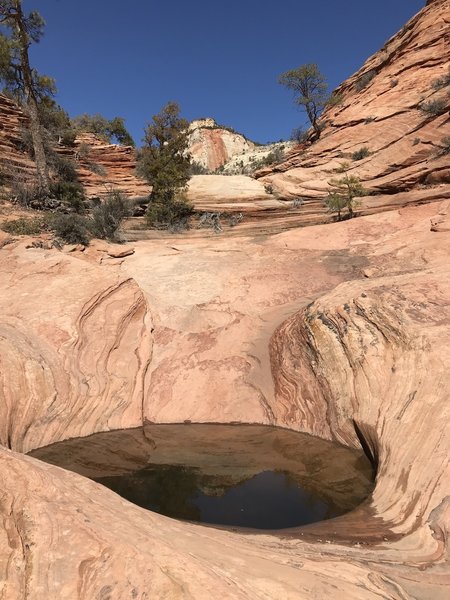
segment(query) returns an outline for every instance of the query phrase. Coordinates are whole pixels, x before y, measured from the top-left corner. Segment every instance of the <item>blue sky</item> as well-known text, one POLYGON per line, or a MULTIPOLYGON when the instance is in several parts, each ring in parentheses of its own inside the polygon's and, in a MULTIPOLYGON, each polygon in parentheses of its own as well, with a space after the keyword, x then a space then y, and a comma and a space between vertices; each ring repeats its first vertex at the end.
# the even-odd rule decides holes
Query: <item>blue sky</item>
POLYGON ((303 114, 293 106, 291 94, 277 83, 278 74, 307 62, 316 62, 333 88, 355 71, 417 12, 424 6, 425 0, 319 0, 311 1, 293 0, 23 0, 25 9, 39 11, 47 22, 45 37, 32 50, 32 62, 39 70, 54 77, 58 88, 57 101, 73 116, 86 112, 103 114, 107 117, 122 116, 137 143, 141 142, 144 126, 167 101, 176 100, 181 105, 183 116, 189 119, 210 116, 260 142, 289 138, 292 129, 305 121, 303 114))

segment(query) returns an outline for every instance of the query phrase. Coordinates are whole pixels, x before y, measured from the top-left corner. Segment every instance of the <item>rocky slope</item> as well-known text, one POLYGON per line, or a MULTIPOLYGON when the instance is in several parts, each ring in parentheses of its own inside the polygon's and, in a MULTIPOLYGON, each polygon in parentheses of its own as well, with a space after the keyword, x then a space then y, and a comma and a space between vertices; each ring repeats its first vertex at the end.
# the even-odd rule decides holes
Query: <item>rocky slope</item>
POLYGON ((194 120, 190 125, 189 130, 189 151, 195 163, 212 172, 225 164, 233 157, 251 151, 255 148, 255 144, 240 134, 228 128, 218 125, 213 118, 194 120))
POLYGON ((449 239, 445 227, 450 215, 448 203, 396 210, 337 224, 306 228, 267 238, 139 242, 130 256, 117 259, 115 250, 98 243, 80 253, 26 247, 26 242, 10 240, 0 251, 0 348, 0 465, 2 525, 0 529, 1 592, 4 599, 119 598, 222 598, 268 599, 328 598, 445 600, 450 584, 449 550, 450 440, 448 403, 450 330, 449 239), (343 517, 287 532, 240 533, 178 522, 133 506, 96 483, 21 454, 48 443, 100 431, 133 427, 146 422, 236 422, 273 423, 357 447, 363 444, 378 469, 375 490, 363 506, 343 517), (440 224, 441 232, 430 231, 430 222, 440 224))
MULTIPOLYGON (((247 193, 239 194, 239 181, 233 177, 223 181, 219 191, 217 182, 212 179, 191 180, 189 194, 199 210, 222 210, 224 197, 229 209, 244 213, 247 229, 280 230, 284 228, 331 221, 323 202, 329 189, 328 181, 341 177, 342 165, 348 163, 348 173, 361 179, 369 194, 361 200, 360 214, 369 214, 415 203, 430 202, 450 197, 449 111, 450 107, 450 47, 448 43, 450 4, 448 0, 432 1, 378 52, 367 60, 363 67, 336 90, 342 102, 326 111, 321 119, 324 129, 320 140, 313 144, 306 143, 288 151, 284 162, 259 170, 255 176, 264 186, 266 195, 262 203, 261 187, 252 199, 247 193), (362 149, 369 153, 358 161, 352 155, 362 149)), ((251 187, 241 179, 241 183, 247 191, 251 187)), ((235 156, 234 164, 241 159, 235 156)))
MULTIPOLYGON (((431 2, 377 53, 367 61, 360 71, 335 90, 342 98, 342 103, 326 112, 321 120, 326 126, 320 141, 312 146, 305 145, 289 152, 285 162, 257 173, 264 188, 255 186, 244 177, 229 177, 219 182, 216 177, 195 176, 190 183, 188 195, 199 211, 222 211, 225 204, 228 211, 244 213, 248 228, 264 226, 273 229, 329 221, 322 201, 327 193, 329 179, 340 176, 338 172, 344 162, 349 162, 349 173, 359 177, 371 194, 363 199, 361 210, 363 214, 387 210, 413 202, 429 202, 449 197, 450 160, 448 152, 449 121, 448 68, 450 53, 446 40, 448 35, 448 0, 431 2), (370 155, 360 160, 354 160, 352 154, 366 147, 370 155), (437 102, 442 104, 437 114, 422 109, 437 102), (301 210, 288 200, 304 199, 301 210), (254 196, 249 195, 249 189, 254 189, 254 196)), ((203 156, 203 164, 207 166, 209 153, 214 161, 218 154, 225 160, 226 152, 218 149, 223 146, 215 138, 224 132, 216 129, 214 122, 205 121, 207 125, 196 130, 202 144, 193 150, 194 156, 203 156)), ((243 153, 239 142, 234 157, 225 164, 224 172, 232 173, 251 156, 257 156, 258 148, 243 153)))
POLYGON ((449 5, 448 0, 435 0, 410 21, 374 55, 370 57, 359 71, 337 88, 336 93, 342 100, 338 105, 325 111, 321 120, 324 130, 320 140, 312 145, 299 146, 284 163, 260 172, 259 177, 270 183, 282 197, 303 197, 309 204, 326 195, 330 178, 339 177, 337 171, 344 161, 349 163, 349 174, 358 176, 374 195, 364 201, 364 207, 391 205, 397 194, 403 194, 401 204, 412 201, 418 190, 426 197, 435 198, 435 186, 441 184, 448 195, 450 179, 450 157, 448 149, 450 97, 448 93, 450 88, 449 5), (352 154, 363 148, 367 148, 368 156, 356 161, 352 154))

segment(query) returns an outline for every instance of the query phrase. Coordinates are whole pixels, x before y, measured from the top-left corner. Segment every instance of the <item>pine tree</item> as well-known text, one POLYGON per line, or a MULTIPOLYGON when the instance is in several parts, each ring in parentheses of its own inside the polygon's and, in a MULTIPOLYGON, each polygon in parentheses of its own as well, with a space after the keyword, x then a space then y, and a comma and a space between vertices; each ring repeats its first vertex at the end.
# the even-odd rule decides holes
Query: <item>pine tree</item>
POLYGON ((357 198, 363 196, 368 193, 363 186, 359 178, 353 175, 348 175, 346 172, 345 176, 339 179, 332 179, 329 183, 331 190, 328 196, 324 201, 330 212, 337 213, 338 220, 342 220, 342 212, 345 208, 348 214, 348 218, 354 218, 354 209, 361 203, 357 198))
POLYGON ((49 193, 49 179, 48 168, 39 116, 39 110, 38 105, 39 99, 55 92, 54 82, 51 78, 40 75, 31 67, 29 57, 29 48, 32 43, 38 43, 43 35, 44 22, 41 16, 34 11, 25 16, 20 0, 0 0, 0 25, 6 29, 7 34, 0 32, 0 78, 3 82, 6 90, 24 106, 30 121, 30 131, 32 138, 38 183, 42 194, 49 193))
POLYGON ((178 222, 185 221, 193 211, 192 206, 180 195, 189 180, 191 170, 190 157, 187 152, 188 142, 188 121, 180 117, 180 108, 176 102, 169 102, 158 114, 153 116, 152 121, 145 130, 144 146, 140 153, 138 169, 139 173, 146 178, 152 186, 152 191, 147 216, 150 226, 168 227, 175 226, 178 222))
POLYGON ((321 129, 318 122, 319 117, 323 110, 330 100, 330 96, 325 78, 318 68, 317 64, 304 64, 297 68, 286 72, 280 75, 278 82, 294 92, 294 102, 303 107, 314 130, 317 138, 319 138, 321 133, 321 129))

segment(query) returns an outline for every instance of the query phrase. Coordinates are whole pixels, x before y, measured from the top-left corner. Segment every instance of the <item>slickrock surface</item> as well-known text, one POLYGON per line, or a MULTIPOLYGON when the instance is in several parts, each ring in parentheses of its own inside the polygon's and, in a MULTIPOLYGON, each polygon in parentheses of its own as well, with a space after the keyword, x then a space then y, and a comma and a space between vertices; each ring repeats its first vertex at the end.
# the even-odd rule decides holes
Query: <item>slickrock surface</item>
POLYGON ((288 232, 268 238, 193 240, 136 243, 134 254, 113 262, 104 243, 68 253, 26 247, 25 241, 11 241, 0 250, 0 347, 0 488, 3 525, 0 531, 0 589, 2 599, 183 598, 274 599, 325 598, 445 600, 450 589, 449 542, 450 504, 449 356, 450 328, 450 239, 445 231, 430 231, 431 222, 448 214, 448 201, 288 232), (20 454, 46 444, 103 430, 135 427, 145 422, 244 422, 276 424, 359 447, 362 442, 377 468, 376 490, 361 508, 338 519, 280 533, 239 533, 175 521, 135 507, 94 482, 20 454))
POLYGON ((222 127, 216 123, 213 118, 194 120, 190 125, 189 146, 189 152, 195 162, 210 171, 214 171, 226 163, 233 157, 251 151, 255 148, 255 144, 237 132, 222 127))
MULTIPOLYGON (((42 249, 0 233, 0 600, 92 600, 212 598, 259 600, 340 599, 447 600, 450 592, 449 540, 450 536, 450 264, 448 155, 437 156, 442 138, 448 134, 448 114, 429 118, 415 108, 420 101, 446 94, 430 85, 446 71, 449 0, 435 0, 367 63, 359 75, 380 65, 380 72, 357 94, 354 89, 358 75, 341 86, 345 102, 327 115, 335 121, 319 143, 261 179, 287 197, 306 196, 309 223, 323 217, 318 208, 332 170, 351 152, 366 144, 374 154, 351 170, 381 194, 367 198, 366 211, 392 210, 340 223, 293 230, 274 236, 196 238, 192 236, 135 243, 133 254, 97 241, 87 248, 42 249), (137 508, 92 481, 22 454, 50 443, 103 431, 138 427, 149 421, 159 423, 205 422, 274 424, 365 449, 377 472, 375 490, 360 508, 340 518, 282 532, 229 531, 180 522, 137 508)), ((8 105, 8 120, 0 134, 18 127, 19 115, 8 105)), ((13 146, 2 142, 2 151, 13 153, 13 146)), ((262 195, 261 181, 250 193, 262 195)))

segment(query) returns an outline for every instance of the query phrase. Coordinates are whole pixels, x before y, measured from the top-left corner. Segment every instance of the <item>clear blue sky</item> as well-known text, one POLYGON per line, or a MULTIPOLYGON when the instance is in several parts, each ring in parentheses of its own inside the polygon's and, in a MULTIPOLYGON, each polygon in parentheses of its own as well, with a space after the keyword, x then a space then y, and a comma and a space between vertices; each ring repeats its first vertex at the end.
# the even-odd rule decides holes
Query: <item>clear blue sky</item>
POLYGON ((101 113, 107 117, 122 116, 137 143, 141 143, 144 126, 169 99, 179 101, 184 116, 189 119, 210 116, 260 142, 289 138, 292 129, 304 122, 304 115, 293 106, 291 93, 277 84, 277 77, 282 72, 308 62, 316 62, 333 88, 357 70, 368 57, 425 5, 424 0, 173 0, 23 0, 24 8, 38 10, 46 21, 46 33, 40 44, 32 48, 32 61, 39 70, 54 77, 58 87, 57 101, 73 116, 84 112, 101 113))

